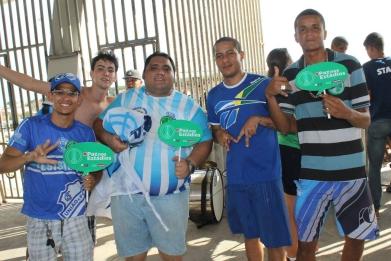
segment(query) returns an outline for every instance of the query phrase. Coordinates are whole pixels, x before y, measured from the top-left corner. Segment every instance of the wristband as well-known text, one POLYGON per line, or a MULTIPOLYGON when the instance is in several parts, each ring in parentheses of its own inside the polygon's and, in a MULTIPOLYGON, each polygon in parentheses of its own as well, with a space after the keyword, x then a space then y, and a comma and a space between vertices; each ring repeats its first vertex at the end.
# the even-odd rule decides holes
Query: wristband
POLYGON ((188 159, 186 159, 187 165, 188 163, 189 175, 194 173, 194 172, 196 168, 196 166, 188 159))

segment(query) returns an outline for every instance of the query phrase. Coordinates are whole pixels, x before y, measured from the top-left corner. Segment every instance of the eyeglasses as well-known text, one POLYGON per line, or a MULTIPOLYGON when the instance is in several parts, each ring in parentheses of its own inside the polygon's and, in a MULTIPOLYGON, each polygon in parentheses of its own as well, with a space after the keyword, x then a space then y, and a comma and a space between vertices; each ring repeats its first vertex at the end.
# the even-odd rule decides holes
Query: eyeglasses
POLYGON ((75 91, 59 90, 55 90, 51 91, 52 94, 56 96, 62 97, 66 96, 71 97, 77 97, 79 94, 79 92, 75 91))

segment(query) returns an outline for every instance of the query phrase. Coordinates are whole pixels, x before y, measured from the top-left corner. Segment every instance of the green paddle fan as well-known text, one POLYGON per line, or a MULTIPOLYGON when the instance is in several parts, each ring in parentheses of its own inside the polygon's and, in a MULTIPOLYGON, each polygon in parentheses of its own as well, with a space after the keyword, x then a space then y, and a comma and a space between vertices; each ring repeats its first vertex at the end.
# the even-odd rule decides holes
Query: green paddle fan
POLYGON ((179 160, 180 162, 181 151, 181 147, 188 147, 200 141, 203 132, 201 128, 196 124, 190 121, 184 120, 171 120, 165 122, 161 124, 158 130, 158 135, 161 141, 169 145, 174 147, 179 148, 179 160))
POLYGON ((296 86, 302 90, 311 91, 317 91, 317 96, 325 92, 325 90, 334 95, 337 95, 343 92, 344 88, 344 83, 345 79, 349 76, 347 69, 344 65, 334 62, 323 62, 308 66, 303 69, 299 73, 296 77, 295 82, 296 86))
MULTIPOLYGON (((77 171, 82 173, 83 176, 88 176, 89 172, 93 172, 98 171, 104 169, 112 163, 114 159, 114 155, 112 150, 108 147, 100 143, 96 142, 84 142, 76 143, 72 142, 67 144, 66 150, 64 154, 64 160, 67 166, 77 171)), ((86 202, 88 202, 88 191, 86 191, 86 202)))
POLYGON ((73 143, 68 145, 64 154, 64 160, 67 166, 79 172, 82 172, 85 177, 89 172, 93 172, 104 169, 112 163, 114 159, 113 155, 113 151, 108 147, 100 143, 96 142, 83 142, 79 143, 73 143))

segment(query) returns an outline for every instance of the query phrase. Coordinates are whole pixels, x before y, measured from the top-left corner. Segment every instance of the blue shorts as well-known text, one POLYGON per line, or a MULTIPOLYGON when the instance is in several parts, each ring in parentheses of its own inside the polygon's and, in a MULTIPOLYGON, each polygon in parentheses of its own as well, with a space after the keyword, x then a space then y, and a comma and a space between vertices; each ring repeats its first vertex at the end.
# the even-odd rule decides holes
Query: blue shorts
POLYGON ((170 229, 166 231, 153 212, 150 206, 148 205, 144 196, 139 194, 114 196, 111 197, 111 205, 112 221, 114 229, 114 234, 118 255, 122 257, 128 257, 137 255, 146 252, 151 248, 155 246, 162 252, 168 255, 178 256, 183 255, 186 251, 186 234, 188 221, 189 205, 189 193, 187 190, 182 192, 160 196, 151 196, 151 201, 165 224, 170 229))
POLYGON ((261 242, 268 248, 274 248, 288 246, 291 244, 290 234, 286 211, 283 196, 281 179, 271 181, 267 181, 259 184, 239 185, 228 185, 227 190, 227 206, 228 220, 231 231, 235 234, 238 233, 244 234, 246 239, 260 238, 261 242))
POLYGON ((341 236, 347 236, 352 239, 367 240, 375 239, 379 236, 379 231, 373 205, 367 183, 367 179, 360 179, 348 181, 324 181, 306 180, 300 179, 298 183, 298 195, 296 205, 295 214, 299 240, 303 242, 311 242, 319 238, 320 232, 325 221, 329 207, 333 205, 335 209, 337 228, 341 236))

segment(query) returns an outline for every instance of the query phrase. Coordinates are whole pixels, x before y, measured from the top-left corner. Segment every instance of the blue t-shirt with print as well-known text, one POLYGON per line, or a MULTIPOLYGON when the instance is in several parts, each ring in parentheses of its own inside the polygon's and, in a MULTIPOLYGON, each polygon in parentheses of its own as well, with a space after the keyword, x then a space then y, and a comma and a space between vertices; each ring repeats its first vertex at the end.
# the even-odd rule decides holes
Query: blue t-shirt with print
POLYGON ((82 179, 81 174, 69 168, 64 162, 63 157, 66 145, 69 141, 82 142, 90 142, 96 140, 93 130, 89 127, 75 120, 70 128, 61 128, 53 124, 51 120, 51 114, 29 117, 20 123, 8 145, 24 153, 28 151, 33 151, 37 146, 42 144, 49 139, 51 144, 55 143, 59 140, 59 146, 47 154, 47 158, 57 160, 57 164, 44 164, 33 162, 26 164, 24 174, 24 201, 22 213, 30 217, 51 220, 61 220, 72 217, 83 215, 86 207, 85 194, 82 184, 82 179))
MULTIPOLYGON (((261 116, 270 117, 267 101, 265 95, 265 90, 269 82, 269 78, 254 74, 246 74, 238 84, 234 86, 227 86, 222 82, 210 90, 207 99, 208 120, 211 125, 219 125, 229 133, 232 137, 237 138, 244 125, 251 116, 261 116)), ((237 143, 231 142, 229 151, 227 153, 227 166, 228 184, 248 184, 279 179, 281 175, 280 155, 279 151, 276 130, 259 125, 255 135, 251 137, 249 147, 245 147, 245 136, 237 143)))

